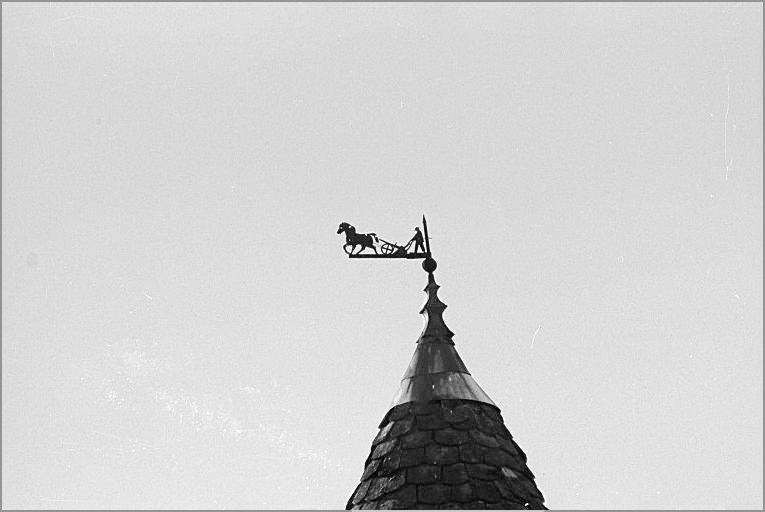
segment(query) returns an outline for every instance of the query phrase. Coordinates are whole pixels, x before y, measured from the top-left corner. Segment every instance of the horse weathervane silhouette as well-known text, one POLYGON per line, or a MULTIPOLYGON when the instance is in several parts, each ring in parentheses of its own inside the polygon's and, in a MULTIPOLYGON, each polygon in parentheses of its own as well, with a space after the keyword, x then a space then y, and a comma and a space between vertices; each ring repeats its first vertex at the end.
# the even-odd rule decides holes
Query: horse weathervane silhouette
POLYGON ((423 232, 416 226, 414 236, 404 245, 393 243, 378 237, 375 233, 357 233, 355 227, 345 222, 341 223, 336 234, 345 233, 346 239, 343 249, 350 258, 391 258, 426 259, 422 266, 429 272, 433 271, 425 268, 425 264, 432 260, 430 249, 426 218, 423 214, 423 232), (370 248, 373 252, 363 252, 370 248))

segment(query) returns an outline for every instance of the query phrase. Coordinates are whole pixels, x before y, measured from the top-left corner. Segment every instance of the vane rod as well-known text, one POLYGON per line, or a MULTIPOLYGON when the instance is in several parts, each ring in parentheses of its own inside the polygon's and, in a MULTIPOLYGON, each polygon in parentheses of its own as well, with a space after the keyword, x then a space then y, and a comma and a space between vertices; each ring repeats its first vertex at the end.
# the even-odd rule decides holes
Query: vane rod
POLYGON ((423 225, 425 238, 426 252, 429 257, 431 255, 427 225, 426 219, 423 213, 423 225))
POLYGON ((363 253, 361 254, 349 254, 348 257, 351 258, 369 258, 392 259, 424 259, 428 257, 428 255, 423 253, 408 253, 400 255, 374 254, 363 253))

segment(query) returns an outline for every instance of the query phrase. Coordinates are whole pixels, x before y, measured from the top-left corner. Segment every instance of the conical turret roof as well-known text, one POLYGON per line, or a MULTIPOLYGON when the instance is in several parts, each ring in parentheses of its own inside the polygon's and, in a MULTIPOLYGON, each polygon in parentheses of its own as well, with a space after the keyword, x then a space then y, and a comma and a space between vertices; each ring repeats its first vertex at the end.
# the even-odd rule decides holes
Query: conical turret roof
POLYGON ((347 503, 346 509, 408 509, 421 508, 544 509, 544 499, 534 482, 534 476, 526 464, 527 458, 506 427, 499 409, 471 376, 455 348, 451 333, 441 316, 446 307, 437 296, 438 287, 434 278, 435 262, 429 258, 422 266, 428 271, 427 300, 421 312, 427 320, 411 361, 404 375, 391 407, 379 425, 379 432, 373 441, 361 480, 347 503))

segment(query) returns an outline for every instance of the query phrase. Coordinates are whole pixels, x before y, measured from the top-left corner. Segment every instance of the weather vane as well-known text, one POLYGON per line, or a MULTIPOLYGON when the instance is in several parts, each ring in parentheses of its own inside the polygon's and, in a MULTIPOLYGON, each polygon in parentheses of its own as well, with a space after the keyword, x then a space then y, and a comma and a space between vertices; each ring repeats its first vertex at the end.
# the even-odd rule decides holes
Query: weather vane
POLYGON ((423 230, 415 226, 415 235, 404 245, 391 242, 378 237, 376 233, 357 233, 356 228, 346 222, 340 223, 337 234, 345 233, 346 239, 343 249, 350 258, 391 258, 424 259, 423 268, 428 272, 432 273, 435 269, 435 262, 431 255, 426 218, 423 214, 423 230))

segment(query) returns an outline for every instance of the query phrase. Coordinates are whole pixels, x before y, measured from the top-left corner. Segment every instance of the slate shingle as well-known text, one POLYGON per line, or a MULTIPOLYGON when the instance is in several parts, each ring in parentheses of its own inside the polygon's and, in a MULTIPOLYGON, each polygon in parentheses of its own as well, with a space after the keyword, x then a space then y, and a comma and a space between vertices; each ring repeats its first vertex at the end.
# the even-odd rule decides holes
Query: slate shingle
POLYGON ((461 407, 450 407, 443 404, 443 412, 444 420, 448 423, 460 423, 468 421, 470 415, 467 408, 461 407))
POLYGON ((498 490, 492 481, 476 481, 473 487, 478 498, 489 503, 493 503, 500 501, 501 497, 498 490))
POLYGON ((417 416, 417 427, 422 430, 433 430, 442 429, 446 428, 449 424, 445 421, 442 415, 438 414, 430 414, 424 415, 417 416))
POLYGON ((452 487, 452 499, 459 503, 463 503, 471 501, 473 499, 474 495, 471 485, 466 483, 452 487))
POLYGON ((366 467, 364 472, 362 476, 362 481, 367 480, 373 476, 377 471, 380 464, 380 459, 376 459, 371 461, 366 467))
POLYGON ((467 473, 472 479, 479 480, 494 480, 500 478, 501 474, 496 468, 497 467, 481 463, 476 464, 466 464, 467 473))
POLYGON ((413 448, 409 449, 401 450, 401 456, 400 467, 405 468, 420 465, 425 463, 425 450, 424 446, 419 448, 413 448))
POLYGON ((476 415, 476 425, 478 429, 488 435, 493 436, 497 433, 496 422, 492 418, 484 414, 476 415))
POLYGON ((375 500, 383 496, 396 490, 404 485, 406 481, 406 476, 404 472, 396 472, 393 476, 385 477, 380 477, 373 480, 364 499, 366 501, 375 500))
POLYGON ((417 498, 416 485, 412 484, 408 484, 390 494, 388 498, 396 502, 396 508, 400 508, 411 509, 416 504, 417 498))
POLYGON ((443 446, 435 444, 431 444, 425 448, 425 459, 426 463, 437 465, 447 465, 456 463, 459 459, 459 448, 456 446, 443 446))
POLYGON ((517 458, 513 457, 507 452, 500 450, 487 450, 484 456, 484 462, 489 465, 497 467, 505 466, 512 467, 516 467, 524 464, 517 458))
POLYGON ((453 423, 450 425, 454 428, 460 430, 471 430, 476 428, 475 419, 471 417, 464 421, 453 423))
POLYGON ((450 428, 446 428, 435 432, 434 433, 434 438, 437 443, 444 445, 453 445, 457 446, 464 443, 468 440, 469 436, 467 432, 450 428))
POLYGON ((442 471, 443 479, 444 483, 451 484, 460 484, 470 480, 464 463, 457 463, 449 466, 445 466, 442 471))
POLYGON ((397 421, 404 418, 410 414, 411 410, 411 404, 404 404, 397 406, 390 410, 388 416, 387 421, 397 421))
POLYGON ((412 410, 414 414, 419 415, 426 415, 439 414, 441 407, 441 403, 438 401, 430 401, 428 402, 416 402, 412 404, 412 410))
POLYGON ((371 483, 371 480, 365 480, 360 483, 357 487, 352 497, 352 503, 354 504, 358 503, 363 500, 371 483))
POLYGON ((500 446, 498 442, 495 437, 488 435, 483 432, 479 430, 473 430, 469 431, 473 439, 478 443, 484 446, 491 448, 497 448, 500 446))
POLYGON ((396 443, 396 439, 392 439, 394 440, 385 441, 377 445, 374 449, 372 453, 372 459, 378 459, 386 455, 391 452, 396 443))
POLYGON ((372 443, 373 446, 378 444, 383 441, 387 438, 390 431, 395 424, 395 422, 391 422, 387 424, 382 428, 381 428, 377 435, 374 439, 372 443))
POLYGON ((460 458, 462 462, 469 463, 476 463, 481 462, 482 458, 482 451, 479 446, 475 443, 467 443, 459 446, 460 454, 460 458))
POLYGON ((429 485, 422 485, 418 487, 418 501, 427 504, 444 504, 451 500, 451 490, 449 486, 442 484, 433 484, 429 485))
POLYGON ((408 432, 412 427, 414 423, 414 418, 410 416, 397 421, 391 429, 389 433, 389 437, 397 437, 402 435, 408 432))
POLYGON ((401 451, 396 450, 381 459, 376 459, 369 463, 367 467, 371 466, 373 462, 378 462, 376 471, 379 476, 387 476, 398 470, 400 467, 401 451))
POLYGON ((416 484, 424 484, 437 483, 442 479, 440 466, 433 465, 421 465, 413 467, 407 469, 407 481, 416 484))
POLYGON ((416 431, 408 434, 402 437, 400 441, 403 448, 413 448, 422 447, 426 445, 431 441, 432 435, 431 431, 416 431))
POLYGON ((515 444, 511 438, 506 438, 497 436, 496 438, 500 445, 500 447, 511 455, 518 456, 519 454, 515 444))

